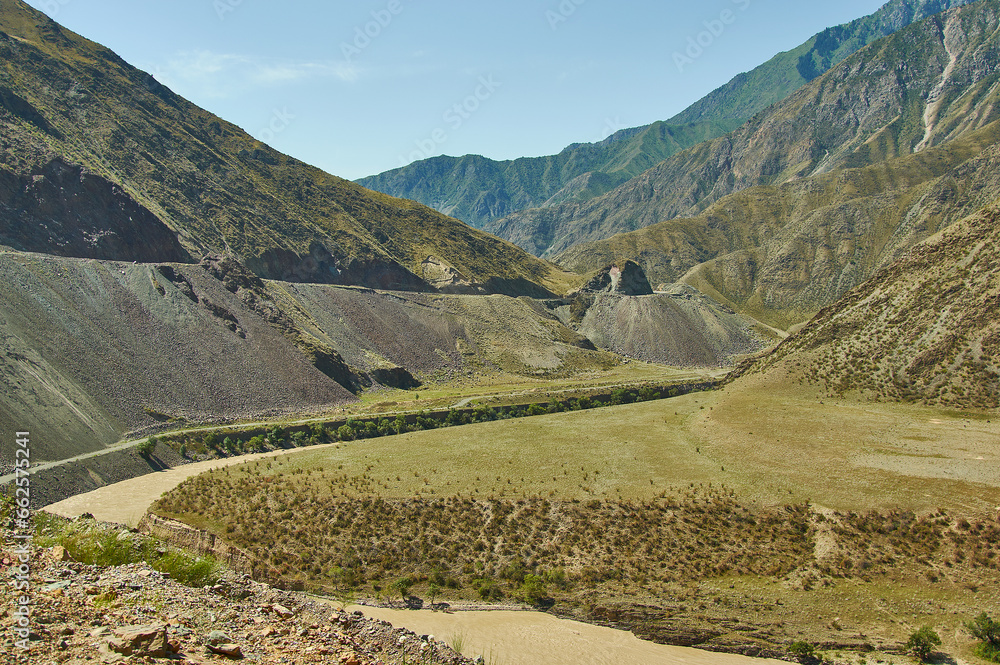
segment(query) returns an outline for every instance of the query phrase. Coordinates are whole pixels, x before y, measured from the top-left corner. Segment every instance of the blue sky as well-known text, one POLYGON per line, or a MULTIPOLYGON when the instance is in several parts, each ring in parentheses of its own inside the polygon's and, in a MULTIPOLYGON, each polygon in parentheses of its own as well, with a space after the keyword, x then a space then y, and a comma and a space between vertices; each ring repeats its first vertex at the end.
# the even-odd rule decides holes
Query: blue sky
POLYGON ((832 4, 791 0, 702 0, 698 3, 646 0, 511 0, 503 2, 407 0, 32 0, 28 2, 69 28, 114 50, 128 62, 150 72, 177 92, 282 151, 340 176, 352 179, 394 168, 417 158, 475 153, 498 159, 554 154, 570 143, 600 140, 615 130, 667 119, 729 79, 806 40, 820 30, 874 12, 884 0, 841 0, 832 4), (703 46, 695 59, 677 62, 700 35, 703 46))

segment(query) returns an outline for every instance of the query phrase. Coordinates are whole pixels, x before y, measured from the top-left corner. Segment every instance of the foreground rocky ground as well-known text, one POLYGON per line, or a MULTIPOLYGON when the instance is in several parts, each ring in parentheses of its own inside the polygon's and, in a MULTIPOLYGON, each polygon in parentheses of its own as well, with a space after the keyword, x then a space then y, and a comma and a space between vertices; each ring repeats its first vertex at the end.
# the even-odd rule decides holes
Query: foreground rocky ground
MULTIPOLYGON (((225 573, 216 585, 199 589, 186 587, 143 563, 103 568, 73 561, 62 547, 31 549, 31 610, 29 651, 19 648, 14 630, 17 620, 17 593, 2 593, 0 661, 7 663, 56 664, 173 662, 195 664, 239 660, 260 664, 341 663, 345 665, 369 665, 414 662, 458 665, 472 662, 436 639, 393 628, 390 624, 337 610, 297 594, 278 590, 232 573, 225 573)), ((5 543, 0 558, 8 577, 13 577, 20 563, 13 549, 5 543)), ((123 539, 133 535, 123 530, 123 539)))

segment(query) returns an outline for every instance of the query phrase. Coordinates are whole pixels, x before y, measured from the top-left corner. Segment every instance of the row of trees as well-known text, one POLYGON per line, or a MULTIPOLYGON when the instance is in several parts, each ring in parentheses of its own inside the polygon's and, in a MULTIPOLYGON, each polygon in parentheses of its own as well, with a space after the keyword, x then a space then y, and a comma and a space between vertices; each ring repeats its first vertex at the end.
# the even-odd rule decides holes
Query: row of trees
MULTIPOLYGON (((246 438, 235 434, 223 436, 214 432, 208 433, 199 441, 184 440, 180 445, 180 454, 186 457, 191 447, 220 456, 231 456, 256 453, 286 447, 302 447, 321 444, 369 439, 412 432, 501 420, 635 403, 676 396, 687 390, 680 387, 661 389, 644 387, 637 390, 619 388, 609 394, 593 398, 585 396, 561 402, 553 398, 547 403, 538 403, 525 406, 498 407, 478 406, 469 410, 450 409, 446 414, 433 414, 426 412, 411 418, 399 415, 394 418, 364 419, 348 419, 346 423, 338 426, 315 423, 306 430, 288 431, 276 426, 262 435, 246 438)), ((157 444, 155 436, 137 446, 138 453, 149 456, 157 444)))

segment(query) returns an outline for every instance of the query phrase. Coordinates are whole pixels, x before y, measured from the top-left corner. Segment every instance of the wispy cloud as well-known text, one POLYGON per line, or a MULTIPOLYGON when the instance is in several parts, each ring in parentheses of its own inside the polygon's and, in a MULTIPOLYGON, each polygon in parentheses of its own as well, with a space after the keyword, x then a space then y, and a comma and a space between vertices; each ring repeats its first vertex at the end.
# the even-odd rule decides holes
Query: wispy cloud
POLYGON ((237 54, 217 53, 205 50, 180 52, 165 63, 153 66, 149 70, 160 82, 180 92, 194 93, 201 97, 228 98, 254 90, 307 80, 325 78, 351 83, 360 77, 360 68, 341 61, 303 62, 237 54))

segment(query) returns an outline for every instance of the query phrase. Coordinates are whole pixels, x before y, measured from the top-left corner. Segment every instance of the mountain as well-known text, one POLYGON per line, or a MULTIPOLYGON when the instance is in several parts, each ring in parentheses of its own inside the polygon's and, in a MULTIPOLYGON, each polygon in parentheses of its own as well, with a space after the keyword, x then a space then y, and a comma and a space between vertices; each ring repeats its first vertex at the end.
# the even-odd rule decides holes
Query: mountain
MULTIPOLYGON (((369 387, 412 388, 427 380, 447 380, 504 372, 540 378, 604 369, 617 365, 621 358, 596 348, 536 302, 526 298, 378 292, 366 289, 261 280, 230 258, 210 257, 200 264, 139 263, 86 260, 0 250, 0 427, 33 433, 32 461, 56 460, 104 448, 130 433, 135 437, 158 427, 225 420, 258 420, 292 414, 324 413, 357 399, 356 394, 369 387)), ((14 462, 7 453, 0 455, 0 468, 14 462)))
POLYGON ((524 209, 557 204, 566 200, 586 200, 602 194, 627 181, 680 150, 728 132, 741 123, 708 121, 683 125, 673 125, 661 122, 642 127, 618 131, 601 142, 570 145, 557 155, 498 162, 475 154, 457 157, 442 156, 416 162, 407 166, 358 180, 359 184, 374 190, 418 201, 480 228, 492 221, 524 209))
POLYGON ((760 185, 775 186, 839 169, 863 167, 942 143, 989 123, 1000 115, 996 106, 997 58, 997 2, 982 0, 973 4, 925 19, 865 48, 781 102, 763 111, 731 134, 683 151, 602 197, 585 202, 524 211, 488 225, 487 229, 541 256, 553 256, 579 242, 598 240, 675 218, 699 214, 726 195, 760 185))
MULTIPOLYGON (((33 461, 52 461, 101 450, 127 436, 140 437, 163 428, 218 421, 253 421, 330 412, 368 389, 419 387, 421 383, 517 376, 536 381, 610 369, 624 360, 617 352, 598 349, 586 334, 619 351, 670 364, 718 365, 761 344, 751 321, 708 301, 649 294, 590 303, 590 316, 573 322, 570 301, 549 298, 586 280, 419 204, 371 192, 259 145, 238 129, 187 102, 102 47, 67 31, 22 3, 0 3, 0 227, 0 429, 33 432, 33 461), (649 347, 645 324, 677 342, 649 347), (628 330, 618 330, 616 315, 634 318, 628 330)), ((9 470, 15 460, 0 454, 0 469, 9 470)))
POLYGON ((721 303, 783 330, 809 319, 820 309, 833 303, 921 241, 990 203, 1000 190, 1000 120, 952 141, 912 154, 862 168, 844 169, 769 187, 758 186, 725 197, 698 216, 667 221, 605 240, 573 246, 557 258, 569 268, 587 272, 609 263, 633 259, 641 265, 654 285, 683 281, 721 303))
POLYGON ((210 253, 231 253, 261 277, 399 289, 544 295, 565 289, 567 276, 511 246, 419 204, 372 192, 277 152, 228 123, 185 100, 106 49, 67 30, 19 0, 3 0, 0 11, 0 243, 17 249, 99 259, 155 261, 192 261, 210 253))
POLYGON ((680 151, 728 133, 764 109, 781 100, 861 48, 912 23, 949 8, 966 4, 972 0, 893 0, 871 15, 821 32, 793 50, 779 54, 753 71, 741 74, 669 120, 617 132, 602 142, 571 145, 557 155, 497 162, 481 156, 435 157, 356 181, 361 185, 384 193, 415 200, 480 228, 523 209, 548 207, 565 202, 584 202, 603 194, 680 151))
POLYGON ((1000 407, 1000 322, 995 315, 1000 305, 997 258, 1000 253, 1000 201, 995 201, 978 213, 951 226, 916 247, 837 303, 821 311, 808 325, 766 355, 743 366, 737 375, 760 374, 788 384, 812 384, 832 396, 855 394, 869 399, 913 402, 963 408, 994 409, 1000 407))

